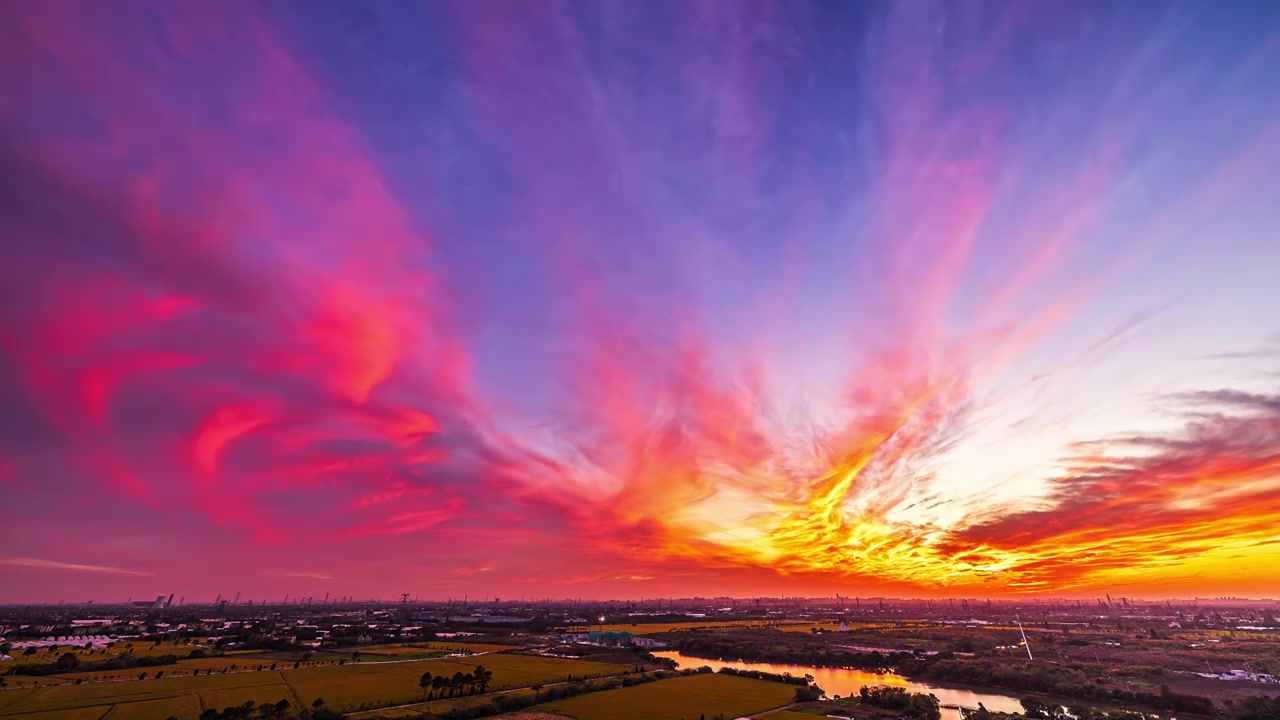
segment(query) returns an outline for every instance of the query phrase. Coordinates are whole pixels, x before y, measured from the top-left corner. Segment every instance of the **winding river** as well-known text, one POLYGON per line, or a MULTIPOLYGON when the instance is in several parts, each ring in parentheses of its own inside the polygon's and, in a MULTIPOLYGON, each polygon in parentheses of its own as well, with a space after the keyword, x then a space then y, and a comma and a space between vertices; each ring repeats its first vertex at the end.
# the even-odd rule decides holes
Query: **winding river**
MULTIPOLYGON (((936 696, 942 705, 976 707, 980 703, 990 710, 1010 713, 1022 711, 1019 699, 1008 694, 943 687, 911 680, 892 673, 880 674, 861 670, 736 661, 713 660, 683 655, 677 651, 653 651, 654 655, 675 660, 682 669, 709 666, 714 670, 724 667, 798 675, 811 674, 829 697, 836 695, 843 697, 857 694, 862 686, 900 686, 911 692, 930 693, 936 696)), ((943 708, 942 713, 943 720, 961 720, 960 712, 955 709, 943 708)))

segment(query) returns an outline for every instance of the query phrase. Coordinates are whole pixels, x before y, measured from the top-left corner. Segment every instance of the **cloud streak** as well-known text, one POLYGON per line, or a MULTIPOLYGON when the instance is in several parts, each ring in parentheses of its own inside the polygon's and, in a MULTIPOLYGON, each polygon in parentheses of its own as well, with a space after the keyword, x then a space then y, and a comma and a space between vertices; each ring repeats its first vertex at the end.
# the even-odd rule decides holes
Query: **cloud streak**
POLYGON ((152 573, 107 566, 61 562, 43 559, 29 558, 0 558, 0 564, 14 567, 109 574, 114 575, 145 576, 152 576, 152 573))

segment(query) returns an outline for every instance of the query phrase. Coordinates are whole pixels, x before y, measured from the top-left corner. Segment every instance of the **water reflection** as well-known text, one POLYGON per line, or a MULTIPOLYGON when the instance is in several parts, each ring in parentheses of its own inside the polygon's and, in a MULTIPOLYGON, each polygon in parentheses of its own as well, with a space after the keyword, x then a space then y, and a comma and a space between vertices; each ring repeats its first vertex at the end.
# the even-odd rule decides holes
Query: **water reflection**
MULTIPOLYGON (((930 693, 936 696, 942 705, 955 705, 975 708, 980 703, 990 710, 1002 712, 1021 712, 1022 708, 1017 698, 1007 694, 942 687, 923 682, 913 681, 899 675, 889 673, 883 674, 853 669, 829 668, 735 661, 713 660, 687 656, 677 651, 654 651, 654 655, 675 660, 681 669, 709 666, 715 671, 723 667, 800 675, 809 674, 814 676, 816 683, 826 691, 827 695, 844 697, 857 694, 861 687, 880 685, 902 687, 911 692, 930 693)), ((961 720, 959 710, 943 708, 943 720, 961 720)))

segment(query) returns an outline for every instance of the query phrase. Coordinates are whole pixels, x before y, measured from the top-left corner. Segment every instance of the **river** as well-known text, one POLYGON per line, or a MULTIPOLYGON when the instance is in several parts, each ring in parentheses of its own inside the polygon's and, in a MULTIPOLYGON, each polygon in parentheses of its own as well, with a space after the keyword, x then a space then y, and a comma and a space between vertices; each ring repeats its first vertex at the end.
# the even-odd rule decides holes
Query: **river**
MULTIPOLYGON (((836 695, 843 697, 857 694, 862 686, 889 686, 902 687, 911 692, 935 694, 942 705, 957 705, 976 708, 980 703, 990 710, 1011 713, 1023 711, 1018 698, 1008 694, 943 687, 911 680, 892 673, 880 674, 861 670, 735 661, 713 660, 688 656, 676 651, 653 651, 654 655, 675 660, 681 669, 709 666, 715 671, 722 667, 799 675, 810 674, 829 697, 836 695)), ((942 709, 942 720, 960 720, 961 716, 958 710, 942 709)))

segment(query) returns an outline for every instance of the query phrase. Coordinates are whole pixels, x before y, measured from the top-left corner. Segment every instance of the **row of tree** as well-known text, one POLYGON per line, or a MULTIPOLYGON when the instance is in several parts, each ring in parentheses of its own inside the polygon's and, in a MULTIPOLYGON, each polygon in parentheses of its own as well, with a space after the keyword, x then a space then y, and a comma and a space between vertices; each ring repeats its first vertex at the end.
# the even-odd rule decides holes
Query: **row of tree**
MULTIPOLYGON (((212 708, 205 709, 199 716, 199 720, 340 720, 344 715, 325 706, 323 698, 317 698, 309 708, 302 708, 295 710, 289 701, 283 699, 275 703, 265 703, 258 705, 253 701, 248 701, 238 706, 231 706, 219 710, 212 708)), ((177 720, 172 716, 167 720, 177 720)))
POLYGON ((443 693, 448 692, 447 697, 453 697, 464 694, 464 689, 472 695, 486 692, 493 675, 492 671, 488 670, 482 665, 477 665, 474 671, 469 673, 456 672, 453 676, 439 675, 434 675, 430 672, 423 673, 419 681, 419 686, 423 691, 425 700, 429 700, 439 692, 438 698, 447 696, 443 693))

